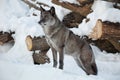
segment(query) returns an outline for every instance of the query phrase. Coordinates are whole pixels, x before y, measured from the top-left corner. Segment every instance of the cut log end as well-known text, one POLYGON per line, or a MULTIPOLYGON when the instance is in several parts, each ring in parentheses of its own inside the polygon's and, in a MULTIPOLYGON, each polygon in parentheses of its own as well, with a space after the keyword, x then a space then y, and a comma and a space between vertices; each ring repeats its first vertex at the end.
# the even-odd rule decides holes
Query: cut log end
POLYGON ((47 43, 46 39, 43 37, 44 38, 38 37, 36 37, 32 38, 31 36, 27 36, 26 39, 26 44, 29 51, 33 51, 38 50, 44 51, 49 50, 50 47, 49 46, 47 43))
POLYGON ((32 49, 32 37, 31 36, 27 36, 26 39, 26 44, 29 51, 33 50, 32 49))
POLYGON ((102 34, 102 21, 99 19, 96 24, 93 30, 93 31, 89 36, 89 38, 95 39, 96 40, 100 38, 101 38, 102 34))
POLYGON ((120 39, 120 23, 115 23, 108 21, 101 22, 103 21, 99 19, 99 21, 98 19, 92 33, 89 35, 89 39, 90 38, 97 40, 107 40, 108 41, 112 44, 114 48, 120 52, 120 43, 118 42, 120 39))
POLYGON ((0 41, 0 45, 3 45, 5 43, 1 42, 0 41))

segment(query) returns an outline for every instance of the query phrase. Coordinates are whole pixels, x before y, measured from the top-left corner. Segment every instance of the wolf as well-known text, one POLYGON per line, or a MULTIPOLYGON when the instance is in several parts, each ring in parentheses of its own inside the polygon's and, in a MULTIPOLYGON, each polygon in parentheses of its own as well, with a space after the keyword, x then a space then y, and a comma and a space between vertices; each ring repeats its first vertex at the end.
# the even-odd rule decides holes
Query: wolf
POLYGON ((85 71, 87 75, 93 74, 91 75, 97 75, 97 71, 98 72, 96 64, 94 55, 92 50, 89 44, 83 39, 82 39, 78 36, 77 36, 71 31, 66 27, 64 25, 58 18, 55 12, 55 8, 53 7, 50 8, 50 10, 45 10, 45 9, 41 7, 41 14, 40 21, 38 22, 42 27, 45 34, 46 39, 48 43, 51 48, 53 56, 53 67, 57 67, 57 52, 59 52, 59 69, 63 69, 64 61, 63 63, 64 58, 64 54, 67 54, 72 56, 78 65, 80 67, 85 71))

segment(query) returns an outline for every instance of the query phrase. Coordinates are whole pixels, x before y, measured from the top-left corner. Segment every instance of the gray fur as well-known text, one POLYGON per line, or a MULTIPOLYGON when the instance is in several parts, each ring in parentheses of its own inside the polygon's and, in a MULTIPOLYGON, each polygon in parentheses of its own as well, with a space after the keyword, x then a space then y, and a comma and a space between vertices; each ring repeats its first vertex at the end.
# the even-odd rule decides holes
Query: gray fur
POLYGON ((53 55, 53 60, 54 58, 53 63, 54 61, 53 67, 57 67, 57 52, 59 52, 59 68, 62 69, 63 69, 64 62, 63 64, 64 56, 64 54, 67 54, 73 56, 73 57, 80 68, 81 67, 88 75, 90 74, 97 75, 97 67, 95 61, 94 55, 92 50, 88 43, 83 39, 79 39, 81 38, 77 36, 71 31, 63 25, 63 24, 58 18, 55 13, 55 8, 53 7, 49 10, 48 11, 44 10, 41 6, 42 11, 41 14, 41 21, 40 19, 39 24, 41 24, 43 28, 45 35, 47 41, 51 48, 53 55))

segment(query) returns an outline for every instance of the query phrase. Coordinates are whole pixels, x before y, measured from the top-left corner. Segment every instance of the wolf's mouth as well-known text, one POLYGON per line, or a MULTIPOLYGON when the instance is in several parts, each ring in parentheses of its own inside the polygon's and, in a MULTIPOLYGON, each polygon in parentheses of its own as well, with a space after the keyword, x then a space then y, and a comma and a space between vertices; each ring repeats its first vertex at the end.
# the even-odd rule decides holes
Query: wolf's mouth
POLYGON ((46 25, 45 22, 44 25, 46 25))

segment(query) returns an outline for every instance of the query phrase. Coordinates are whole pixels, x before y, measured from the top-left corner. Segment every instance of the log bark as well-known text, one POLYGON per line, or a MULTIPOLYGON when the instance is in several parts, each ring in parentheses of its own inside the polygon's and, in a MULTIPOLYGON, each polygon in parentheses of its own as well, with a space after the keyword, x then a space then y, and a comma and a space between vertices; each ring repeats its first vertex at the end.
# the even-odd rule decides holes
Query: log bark
MULTIPOLYGON (((90 38, 97 40, 102 40, 104 41, 99 44, 104 44, 105 40, 107 40, 108 41, 106 45, 103 46, 109 46, 110 43, 111 46, 111 43, 113 47, 111 47, 117 49, 114 51, 120 52, 120 41, 119 43, 120 37, 120 23, 115 23, 107 21, 101 22, 103 21, 99 19, 96 23, 95 28, 94 26, 93 32, 89 35, 89 39, 90 38), (109 41, 109 44, 108 43, 109 41)), ((104 50, 106 50, 105 48, 104 50)), ((100 49, 100 46, 99 47, 100 49)))
POLYGON ((78 26, 82 21, 84 18, 87 18, 83 16, 76 12, 70 12, 69 14, 65 15, 62 21, 65 26, 69 28, 78 27, 78 26))
POLYGON ((92 3, 82 6, 75 4, 67 2, 59 2, 59 0, 52 0, 52 4, 53 3, 57 5, 59 5, 70 10, 74 12, 78 12, 79 13, 83 16, 85 16, 92 12, 91 7, 93 3, 92 3))
POLYGON ((0 45, 4 45, 3 44, 11 41, 15 41, 14 40, 12 36, 12 34, 15 34, 11 32, 10 33, 8 32, 2 32, 1 30, 0 35, 0 45))
POLYGON ((83 5, 89 4, 94 2, 94 0, 77 0, 80 4, 80 5, 85 6, 83 5))
POLYGON ((47 51, 42 51, 38 53, 33 53, 33 56, 34 64, 41 64, 50 63, 50 60, 48 56, 46 55, 47 51))
POLYGON ((113 47, 113 44, 109 41, 105 39, 102 39, 94 40, 86 38, 87 42, 98 47, 101 51, 105 51, 109 53, 113 53, 120 52, 118 48, 117 50, 114 45, 113 47))
POLYGON ((28 50, 33 51, 37 50, 44 51, 50 50, 48 49, 50 48, 49 45, 47 43, 45 38, 37 37, 32 38, 30 35, 26 37, 26 43, 28 50))

